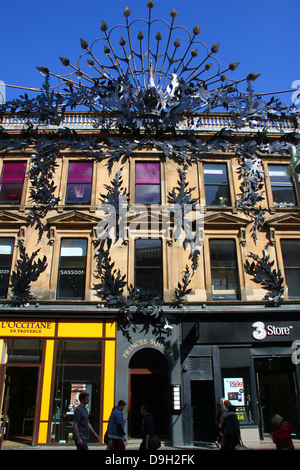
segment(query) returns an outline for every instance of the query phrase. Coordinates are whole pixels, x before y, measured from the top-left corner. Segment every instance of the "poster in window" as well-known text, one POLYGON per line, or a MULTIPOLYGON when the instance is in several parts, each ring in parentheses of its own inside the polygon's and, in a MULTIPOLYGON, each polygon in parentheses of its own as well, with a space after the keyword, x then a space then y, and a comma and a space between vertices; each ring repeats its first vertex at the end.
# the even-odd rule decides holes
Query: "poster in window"
POLYGON ((232 405, 237 406, 245 406, 245 405, 244 383, 243 378, 225 378, 224 380, 223 378, 224 384, 224 393, 225 399, 230 401, 232 405))

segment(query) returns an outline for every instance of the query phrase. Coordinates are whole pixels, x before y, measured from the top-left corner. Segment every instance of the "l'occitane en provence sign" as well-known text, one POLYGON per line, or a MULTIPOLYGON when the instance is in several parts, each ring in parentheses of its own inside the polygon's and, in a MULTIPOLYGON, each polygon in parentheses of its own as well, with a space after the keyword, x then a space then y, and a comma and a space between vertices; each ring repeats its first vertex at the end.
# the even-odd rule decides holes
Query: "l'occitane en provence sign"
POLYGON ((24 320, 8 320, 2 321, 1 319, 0 324, 0 336, 19 336, 42 337, 53 337, 55 333, 55 322, 42 321, 24 320))

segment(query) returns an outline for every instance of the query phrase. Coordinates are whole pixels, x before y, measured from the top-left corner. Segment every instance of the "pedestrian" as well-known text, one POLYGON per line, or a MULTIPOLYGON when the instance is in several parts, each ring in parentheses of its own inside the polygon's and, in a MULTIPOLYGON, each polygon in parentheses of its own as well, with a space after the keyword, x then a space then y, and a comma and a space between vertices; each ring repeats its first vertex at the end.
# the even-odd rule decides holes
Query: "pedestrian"
POLYGON ((95 436, 98 441, 100 441, 99 437, 89 422, 89 413, 86 406, 89 402, 89 392, 81 392, 79 395, 79 404, 74 411, 73 432, 73 438, 76 444, 77 450, 89 450, 88 447, 87 442, 89 439, 91 433, 95 436))
POLYGON ((216 416, 215 420, 216 426, 216 434, 217 438, 216 443, 217 447, 220 447, 221 443, 221 435, 220 431, 221 423, 221 416, 223 409, 223 402, 222 400, 216 404, 216 416))
POLYGON ((271 421, 272 425, 276 428, 272 434, 272 438, 277 450, 294 450, 294 445, 291 436, 293 430, 293 426, 282 418, 279 414, 275 414, 271 421))
POLYGON ((143 416, 142 425, 142 442, 141 442, 139 450, 143 451, 146 450, 151 450, 149 443, 149 440, 153 437, 155 433, 154 432, 155 425, 154 424, 154 420, 149 407, 146 403, 141 406, 141 415, 143 416))
POLYGON ((123 415, 123 411, 126 405, 125 401, 120 400, 117 406, 113 408, 109 419, 108 426, 108 439, 112 440, 111 450, 125 450, 125 436, 126 434, 124 429, 125 423, 123 415))
POLYGON ((224 416, 222 423, 221 430, 224 436, 224 444, 222 448, 224 450, 234 450, 237 445, 239 445, 241 439, 239 422, 236 413, 236 408, 234 405, 230 405, 227 412, 224 416))
POLYGON ((222 398, 220 402, 222 407, 219 420, 219 429, 220 441, 221 449, 224 447, 225 439, 224 435, 221 428, 225 417, 228 412, 228 407, 231 406, 231 402, 230 401, 225 399, 226 398, 222 398))

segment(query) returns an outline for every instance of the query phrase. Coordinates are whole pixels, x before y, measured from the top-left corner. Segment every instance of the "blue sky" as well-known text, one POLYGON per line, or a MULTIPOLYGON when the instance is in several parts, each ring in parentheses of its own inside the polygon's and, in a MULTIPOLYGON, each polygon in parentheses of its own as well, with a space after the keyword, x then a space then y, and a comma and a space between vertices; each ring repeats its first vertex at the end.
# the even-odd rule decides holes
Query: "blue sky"
MULTIPOLYGON (((251 72, 261 73, 260 77, 254 82, 255 92, 272 92, 291 89, 293 81, 300 79, 299 38, 300 0, 197 0, 154 0, 155 5, 152 11, 152 18, 162 18, 170 22, 170 11, 175 8, 178 14, 176 25, 186 27, 190 32, 196 24, 200 25, 199 39, 210 46, 220 41, 220 48, 217 56, 224 68, 231 62, 240 62, 240 67, 234 72, 233 78, 244 78, 251 72)), ((8 84, 40 88, 43 82, 43 76, 36 70, 36 66, 47 66, 52 72, 65 73, 66 69, 62 67, 59 56, 68 57, 74 64, 82 52, 80 45, 80 37, 90 42, 102 35, 99 27, 103 19, 110 28, 124 22, 123 10, 128 5, 131 11, 130 20, 142 17, 148 18, 147 0, 87 0, 80 2, 76 0, 52 0, 48 2, 33 0, 9 0, 1 3, 1 35, 0 80, 8 84)), ((9 100, 24 93, 18 89, 6 88, 6 99, 9 100)), ((292 93, 277 95, 284 102, 291 105, 292 93)))

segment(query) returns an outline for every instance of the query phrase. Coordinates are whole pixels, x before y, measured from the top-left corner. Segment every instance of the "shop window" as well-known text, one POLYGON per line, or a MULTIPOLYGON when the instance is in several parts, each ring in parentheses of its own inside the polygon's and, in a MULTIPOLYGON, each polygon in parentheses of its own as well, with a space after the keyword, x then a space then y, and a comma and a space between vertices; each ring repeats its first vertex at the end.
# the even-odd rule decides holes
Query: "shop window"
POLYGON ((91 193, 92 181, 93 163, 91 162, 70 162, 69 165, 68 178, 66 196, 66 203, 81 204, 83 203, 88 204, 91 202, 91 193))
POLYGON ((102 360, 102 343, 93 341, 86 341, 81 339, 79 340, 63 341, 59 341, 57 349, 57 364, 101 364, 102 360))
POLYGON ((145 292, 148 292, 157 297, 162 298, 162 247, 161 240, 157 239, 139 239, 135 241, 135 287, 140 289, 145 292))
POLYGON ((57 298, 74 299, 84 299, 85 295, 86 264, 87 240, 83 239, 62 239, 61 246, 58 277, 57 298))
POLYGON ((248 367, 236 367, 234 368, 222 368, 223 390, 223 397, 231 402, 232 405, 236 406, 236 410, 240 425, 253 424, 253 408, 254 402, 250 379, 250 372, 248 367))
POLYGON ((6 238, 2 238, 0 241, 0 294, 0 298, 6 298, 8 289, 11 269, 12 260, 14 245, 14 239, 6 238))
POLYGON ((135 167, 135 202, 145 204, 160 204, 161 200, 160 175, 160 163, 138 162, 135 167))
POLYGON ((281 240, 281 245, 282 253, 285 275, 286 284, 288 289, 288 298, 299 298, 300 296, 299 288, 300 282, 300 239, 295 240, 281 240))
POLYGON ((213 299, 239 299, 238 267, 237 265, 236 248, 235 241, 233 240, 217 239, 209 240, 211 272, 212 294, 213 299))
POLYGON ((225 163, 215 164, 209 164, 207 163, 203 164, 203 168, 205 189, 206 206, 227 206, 231 205, 230 193, 228 180, 227 167, 225 163))
POLYGON ((22 195, 24 181, 26 169, 26 162, 4 162, 1 176, 0 191, 0 203, 20 203, 22 195))
POLYGON ((287 206, 296 206, 296 197, 294 185, 292 181, 289 177, 287 171, 288 168, 287 165, 277 165, 269 164, 269 174, 272 192, 273 198, 274 206, 278 206, 282 205, 287 206))
MULTIPOLYGON (((42 359, 43 345, 43 340, 33 339, 9 339, 7 342, 7 363, 41 363, 42 359)), ((16 322, 12 321, 10 326, 17 328, 21 328, 25 330, 30 330, 30 322, 22 322, 20 321, 16 322)))
POLYGON ((101 383, 102 346, 102 342, 94 340, 82 340, 57 341, 56 366, 55 382, 51 431, 51 441, 63 444, 72 443, 74 446, 73 435, 73 417, 75 408, 79 405, 79 395, 81 391, 85 391, 89 393, 89 403, 87 406, 89 413, 89 421, 96 432, 99 433, 100 425, 101 383))

